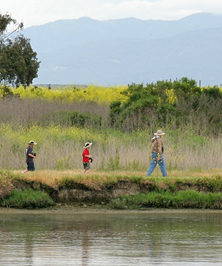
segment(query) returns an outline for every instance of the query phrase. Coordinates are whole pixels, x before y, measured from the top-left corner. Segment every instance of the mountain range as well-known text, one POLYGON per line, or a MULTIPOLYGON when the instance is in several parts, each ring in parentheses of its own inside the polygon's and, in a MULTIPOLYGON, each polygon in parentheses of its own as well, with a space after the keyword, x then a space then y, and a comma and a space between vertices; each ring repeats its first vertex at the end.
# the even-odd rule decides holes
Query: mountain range
POLYGON ((23 30, 22 34, 29 39, 34 51, 37 51, 37 57, 41 62, 38 74, 38 78, 34 79, 34 84, 81 84, 85 85, 92 84, 109 86, 114 85, 137 83, 149 83, 161 80, 179 79, 183 77, 193 78, 203 86, 222 84, 222 45, 222 16, 208 13, 199 13, 177 20, 170 21, 158 20, 142 20, 131 18, 112 20, 100 21, 85 17, 79 19, 67 20, 60 20, 42 25, 30 27, 23 30))

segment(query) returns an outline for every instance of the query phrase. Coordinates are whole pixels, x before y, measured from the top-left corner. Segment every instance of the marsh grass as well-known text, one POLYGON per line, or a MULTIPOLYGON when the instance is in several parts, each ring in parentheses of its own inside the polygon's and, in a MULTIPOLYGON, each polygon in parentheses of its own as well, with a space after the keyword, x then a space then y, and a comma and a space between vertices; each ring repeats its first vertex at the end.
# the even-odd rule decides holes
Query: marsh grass
POLYGON ((207 209, 205 208, 216 209, 222 209, 222 193, 210 193, 204 194, 197 191, 191 190, 185 191, 180 191, 176 193, 172 193, 171 191, 163 191, 153 192, 146 194, 140 194, 133 196, 126 196, 120 199, 112 200, 111 204, 110 204, 112 208, 121 209, 129 208, 133 209, 144 208, 153 208, 151 207, 158 208, 202 208, 207 209))
POLYGON ((40 191, 36 191, 31 189, 26 189, 28 190, 13 190, 10 196, 1 200, 0 201, 0 205, 4 207, 21 208, 27 208, 31 209, 36 208, 44 208, 55 205, 54 201, 45 193, 40 191))
MULTIPOLYGON (((11 169, 22 169, 26 167, 25 160, 25 149, 28 145, 29 140, 33 139, 39 144, 34 147, 37 157, 35 161, 36 169, 41 170, 63 170, 82 169, 82 153, 84 144, 87 140, 94 143, 90 151, 93 157, 92 169, 104 171, 111 170, 146 172, 150 163, 151 153, 151 137, 154 135, 146 131, 137 131, 129 133, 125 133, 111 129, 104 129, 98 130, 91 128, 87 128, 52 126, 48 126, 44 127, 37 125, 26 127, 21 125, 5 124, 0 124, 1 147, 0 160, 0 168, 11 169)), ((220 155, 222 147, 221 137, 209 138, 197 136, 190 131, 181 130, 181 132, 173 131, 166 131, 167 133, 164 137, 165 150, 164 155, 168 172, 179 171, 199 172, 199 173, 221 168, 221 159, 220 155)), ((152 174, 156 176, 162 176, 158 166, 152 174)))

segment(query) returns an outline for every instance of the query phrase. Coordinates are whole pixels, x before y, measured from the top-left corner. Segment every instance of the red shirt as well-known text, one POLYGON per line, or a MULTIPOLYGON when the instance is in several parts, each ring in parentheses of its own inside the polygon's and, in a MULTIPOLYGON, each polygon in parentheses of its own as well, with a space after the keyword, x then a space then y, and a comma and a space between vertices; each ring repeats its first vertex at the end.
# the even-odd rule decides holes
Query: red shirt
POLYGON ((89 155, 89 150, 87 149, 85 149, 82 154, 83 158, 83 162, 85 162, 89 163, 89 157, 84 156, 87 155, 89 155))

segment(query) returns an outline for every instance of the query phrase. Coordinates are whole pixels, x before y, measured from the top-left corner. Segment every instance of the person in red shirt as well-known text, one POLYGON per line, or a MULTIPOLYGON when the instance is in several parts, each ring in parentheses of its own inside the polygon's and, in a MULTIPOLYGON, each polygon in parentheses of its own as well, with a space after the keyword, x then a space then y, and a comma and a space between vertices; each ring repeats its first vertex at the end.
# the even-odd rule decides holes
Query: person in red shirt
POLYGON ((90 166, 90 160, 92 160, 92 156, 90 155, 89 150, 92 145, 92 143, 88 142, 86 142, 84 148, 83 146, 84 150, 82 154, 83 160, 84 173, 83 171, 84 175, 85 173, 89 173, 91 169, 90 166))

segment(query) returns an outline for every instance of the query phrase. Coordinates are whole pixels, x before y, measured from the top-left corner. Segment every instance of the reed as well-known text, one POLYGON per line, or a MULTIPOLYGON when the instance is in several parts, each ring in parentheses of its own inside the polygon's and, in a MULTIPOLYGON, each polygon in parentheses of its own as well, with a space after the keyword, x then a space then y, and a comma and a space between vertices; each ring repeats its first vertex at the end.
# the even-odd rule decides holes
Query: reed
MULTIPOLYGON (((97 130, 90 128, 51 126, 44 127, 36 125, 28 127, 23 127, 22 125, 0 124, 1 149, 0 158, 0 167, 4 169, 14 170, 18 169, 22 170, 26 167, 25 160, 25 149, 28 145, 28 141, 34 139, 38 144, 34 149, 37 154, 35 164, 37 170, 73 170, 82 169, 82 153, 84 144, 87 140, 94 143, 90 151, 94 160, 91 166, 94 172, 96 170, 105 171, 109 170, 132 171, 137 171, 145 174, 150 163, 152 134, 146 130, 127 133, 109 129, 97 130)), ((221 137, 208 137, 198 136, 190 131, 185 129, 180 132, 172 131, 166 129, 164 138, 165 150, 164 155, 168 172, 173 172, 174 170, 196 172, 203 172, 221 168, 221 164, 220 155, 222 147, 221 137)), ((158 166, 157 166, 153 174, 155 176, 162 176, 158 166)))

